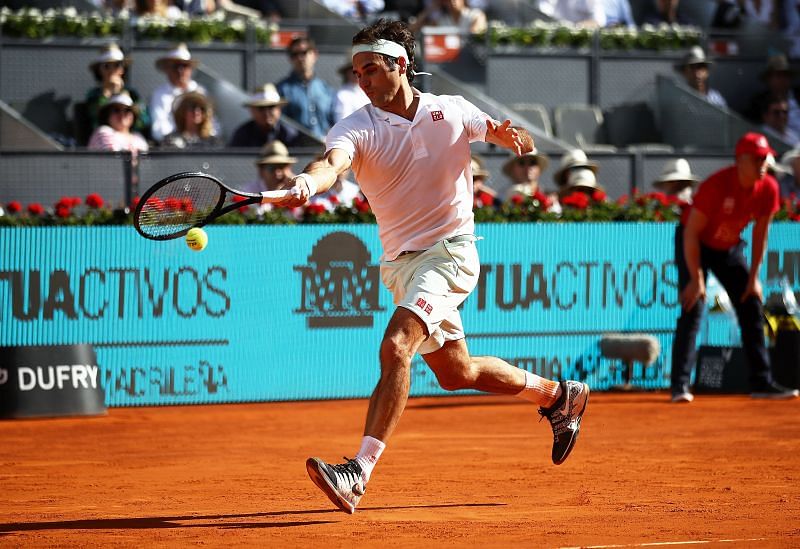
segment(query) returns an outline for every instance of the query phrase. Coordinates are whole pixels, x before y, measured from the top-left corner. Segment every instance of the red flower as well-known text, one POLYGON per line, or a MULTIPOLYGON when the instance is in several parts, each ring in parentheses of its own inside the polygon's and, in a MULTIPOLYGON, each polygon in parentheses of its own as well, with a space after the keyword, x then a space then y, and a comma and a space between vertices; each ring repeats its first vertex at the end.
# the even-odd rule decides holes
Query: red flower
POLYGON ((578 209, 586 209, 589 205, 589 197, 582 192, 578 191, 572 193, 566 197, 562 201, 562 205, 572 207, 578 209))
POLYGON ((370 211, 370 207, 368 201, 360 197, 356 197, 353 202, 355 207, 358 212, 365 213, 370 211))
MULTIPOLYGON (((240 196, 239 197, 238 195, 233 197, 233 201, 236 203, 242 202, 246 200, 246 197, 240 196)), ((239 213, 245 213, 248 211, 249 207, 250 206, 246 205, 238 208, 239 213)))
POLYGON ((71 207, 75 207, 79 206, 82 202, 81 198, 79 197, 71 197, 70 199, 69 197, 70 205, 71 207))
POLYGON ((326 209, 323 204, 318 203, 315 203, 306 205, 306 211, 313 215, 318 215, 324 213, 326 209))
POLYGON ((73 207, 73 202, 72 198, 68 197, 61 197, 55 206, 56 210, 60 208, 69 210, 73 207))
POLYGON ((619 198, 616 201, 618 205, 624 205, 628 203, 629 197, 626 195, 624 195, 619 198))
POLYGON ((545 194, 538 190, 534 194, 533 198, 539 203, 541 208, 545 210, 549 209, 551 206, 551 201, 545 194))
POLYGON ((92 193, 87 196, 85 201, 86 205, 92 208, 100 208, 103 206, 104 202, 102 198, 98 193, 92 193))
POLYGON ((67 202, 60 202, 56 205, 55 209, 55 213, 58 217, 65 218, 69 217, 71 213, 71 207, 67 204, 71 204, 71 199, 67 202))
POLYGON ((151 197, 146 201, 145 208, 148 209, 159 211, 163 210, 164 204, 162 200, 156 197, 151 197))
POLYGON ((29 213, 30 214, 36 216, 42 215, 44 213, 44 209, 42 205, 38 203, 32 203, 30 204, 29 204, 27 209, 29 213))
POLYGON ((331 195, 328 199, 329 201, 334 207, 340 204, 340 201, 337 196, 333 195, 331 195))
POLYGON ((598 202, 604 202, 606 199, 606 193, 600 190, 596 190, 592 193, 591 197, 593 201, 598 202))
POLYGON ((525 200, 525 197, 518 193, 511 196, 510 200, 513 204, 518 206, 522 204, 525 200))
POLYGON ((14 214, 18 213, 22 210, 22 206, 20 202, 16 201, 10 201, 6 206, 6 208, 9 213, 14 214))
POLYGON ((800 213, 796 214, 793 214, 791 217, 792 220, 798 222, 800 222, 800 213))
POLYGON ((140 197, 138 196, 136 196, 132 198, 131 203, 131 208, 134 209, 135 209, 140 201, 140 197))
POLYGON ((193 202, 191 198, 189 197, 185 197, 181 200, 180 207, 181 211, 183 211, 187 213, 192 213, 193 211, 193 202))
POLYGON ((174 197, 169 197, 165 199, 164 204, 167 210, 172 211, 179 211, 181 208, 181 202, 178 198, 174 197))
POLYGON ((494 197, 489 193, 484 191, 480 191, 477 195, 477 201, 480 207, 487 206, 492 206, 494 203, 494 197))

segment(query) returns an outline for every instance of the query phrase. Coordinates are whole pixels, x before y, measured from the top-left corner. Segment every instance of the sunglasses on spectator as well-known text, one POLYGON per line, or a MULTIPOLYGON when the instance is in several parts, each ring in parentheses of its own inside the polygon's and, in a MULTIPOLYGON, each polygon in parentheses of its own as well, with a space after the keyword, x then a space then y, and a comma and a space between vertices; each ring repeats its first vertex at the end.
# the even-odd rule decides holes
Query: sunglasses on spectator
POLYGON ((291 58, 295 58, 304 56, 308 54, 310 50, 309 49, 306 49, 302 50, 297 50, 290 52, 290 56, 291 58))
POLYGON ((121 62, 106 62, 101 64, 101 67, 106 70, 114 70, 120 68, 123 66, 121 62))
POLYGON ((110 107, 109 110, 110 114, 126 114, 131 113, 132 115, 133 111, 130 108, 124 107, 110 107))
POLYGON ((187 63, 173 63, 170 68, 174 71, 189 70, 187 69, 191 68, 191 64, 187 63))

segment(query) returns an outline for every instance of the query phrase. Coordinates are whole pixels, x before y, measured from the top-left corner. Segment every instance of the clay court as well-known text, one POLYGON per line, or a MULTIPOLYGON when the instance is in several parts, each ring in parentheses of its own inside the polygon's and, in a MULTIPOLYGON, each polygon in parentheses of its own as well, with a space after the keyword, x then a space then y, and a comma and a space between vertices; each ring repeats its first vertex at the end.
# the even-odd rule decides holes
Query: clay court
POLYGON ((479 547, 670 546, 702 542, 723 547, 798 547, 800 536, 800 402, 763 402, 740 396, 699 397, 692 405, 668 405, 665 393, 621 394, 593 394, 575 451, 562 467, 550 464, 551 432, 530 404, 504 397, 468 396, 412 399, 355 515, 338 512, 307 478, 304 461, 311 454, 333 461, 356 452, 367 404, 364 400, 144 408, 112 408, 106 417, 0 421, 0 546, 5 547, 345 547, 479 547))

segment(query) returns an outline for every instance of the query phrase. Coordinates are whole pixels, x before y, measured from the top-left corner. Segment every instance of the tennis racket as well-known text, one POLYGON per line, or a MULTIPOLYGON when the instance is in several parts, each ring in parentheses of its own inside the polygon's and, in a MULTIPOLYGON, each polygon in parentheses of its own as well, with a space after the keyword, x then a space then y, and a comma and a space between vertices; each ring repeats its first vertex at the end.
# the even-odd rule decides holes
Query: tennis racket
POLYGON ((202 227, 217 218, 238 208, 253 204, 277 202, 292 195, 290 190, 265 191, 259 194, 243 192, 230 188, 213 176, 199 172, 182 172, 170 176, 153 185, 143 194, 135 208, 133 221, 136 229, 143 237, 154 240, 167 240, 182 237, 193 227, 202 227))

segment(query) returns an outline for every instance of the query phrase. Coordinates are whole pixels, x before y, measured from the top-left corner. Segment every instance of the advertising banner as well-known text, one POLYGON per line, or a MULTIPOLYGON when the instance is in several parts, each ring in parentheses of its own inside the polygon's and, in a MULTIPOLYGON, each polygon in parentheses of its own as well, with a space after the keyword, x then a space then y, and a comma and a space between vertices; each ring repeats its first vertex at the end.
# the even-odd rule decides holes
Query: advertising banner
MULTIPOLYGON (((209 244, 203 252, 192 252, 183 241, 152 242, 139 237, 131 227, 65 227, 0 229, 0 347, 87 344, 95 348, 108 406, 366 397, 379 377, 378 346, 395 305, 380 279, 381 248, 375 225, 308 225, 300 226, 208 226, 209 244)), ((677 311, 677 274, 673 260, 673 225, 652 223, 552 224, 483 224, 476 231, 482 267, 479 285, 461 308, 471 353, 499 356, 515 365, 549 377, 582 379, 599 391, 622 383, 623 365, 601 356, 598 343, 604 333, 644 333, 658 338, 662 353, 653 365, 634 368, 634 383, 644 388, 660 388, 668 385, 670 348, 677 311)), ((762 279, 785 277, 795 292, 800 292, 800 225, 776 223, 773 227, 762 279)), ((735 334, 728 317, 710 317, 701 336, 707 344, 726 345, 735 334)), ((443 394, 419 355, 413 363, 412 395, 443 394)))

